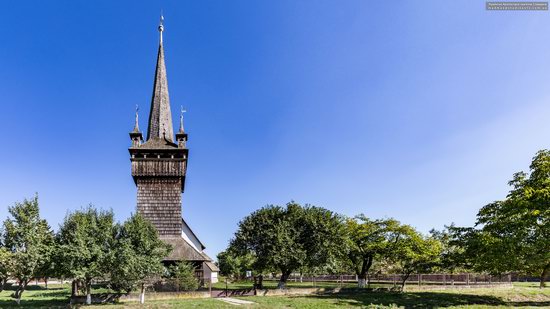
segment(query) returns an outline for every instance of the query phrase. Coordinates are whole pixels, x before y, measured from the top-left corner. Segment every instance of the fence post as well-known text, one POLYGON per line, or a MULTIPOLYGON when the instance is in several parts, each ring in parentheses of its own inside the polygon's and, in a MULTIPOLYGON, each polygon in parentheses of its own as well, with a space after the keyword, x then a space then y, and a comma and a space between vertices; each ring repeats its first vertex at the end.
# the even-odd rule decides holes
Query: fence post
POLYGON ((470 284, 470 279, 469 281, 470 275, 470 273, 467 273, 466 276, 466 285, 469 286, 470 284))
POLYGON ((444 285, 447 285, 446 278, 446 274, 443 274, 443 279, 444 285))
POLYGON ((422 276, 422 274, 418 274, 418 286, 421 286, 422 276))

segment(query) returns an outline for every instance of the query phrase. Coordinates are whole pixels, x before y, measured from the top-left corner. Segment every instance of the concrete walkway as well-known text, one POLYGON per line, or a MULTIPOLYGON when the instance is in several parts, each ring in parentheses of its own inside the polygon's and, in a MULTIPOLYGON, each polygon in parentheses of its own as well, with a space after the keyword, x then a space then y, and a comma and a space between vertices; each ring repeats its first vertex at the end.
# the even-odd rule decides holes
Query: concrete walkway
POLYGON ((256 304, 253 302, 239 299, 227 297, 225 298, 217 298, 218 300, 223 301, 230 304, 239 306, 242 305, 251 305, 256 304))

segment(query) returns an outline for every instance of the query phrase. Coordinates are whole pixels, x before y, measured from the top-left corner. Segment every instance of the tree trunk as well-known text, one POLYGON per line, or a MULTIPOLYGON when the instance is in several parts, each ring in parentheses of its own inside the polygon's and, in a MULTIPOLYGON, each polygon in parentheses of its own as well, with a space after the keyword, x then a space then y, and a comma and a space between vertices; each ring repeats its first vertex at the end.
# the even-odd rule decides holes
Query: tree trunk
POLYGON ((408 274, 404 274, 402 278, 403 279, 401 283, 401 289, 403 292, 406 282, 406 280, 409 278, 410 274, 411 273, 406 273, 408 274))
POLYGON ((91 304, 91 279, 87 279, 89 280, 86 280, 86 304, 89 305, 91 304))
POLYGON ((540 283, 539 287, 542 288, 544 288, 546 286, 545 281, 548 276, 550 272, 550 264, 548 265, 546 265, 543 270, 540 277, 540 283))
POLYGON ((144 298, 145 292, 145 286, 143 282, 141 285, 140 300, 140 304, 144 304, 145 296, 144 298))
POLYGON ((6 278, 1 278, 0 281, 0 293, 4 290, 5 284, 6 284, 7 280, 6 278))
POLYGON ((22 294, 26 287, 29 281, 30 280, 21 280, 23 281, 19 281, 19 284, 17 289, 15 293, 15 299, 17 304, 20 305, 21 298, 22 294))
POLYGON ((358 274, 358 288, 362 288, 366 287, 366 273, 362 273, 358 274))
POLYGON ((286 284, 287 280, 289 277, 291 273, 291 271, 283 271, 279 282, 278 285, 278 289, 284 289, 286 288, 286 284))
POLYGON ((362 288, 366 287, 367 281, 367 274, 371 267, 373 262, 373 257, 372 255, 368 255, 364 257, 362 264, 361 269, 359 273, 357 273, 358 277, 358 288, 362 288))
POLYGON ((48 288, 48 278, 46 277, 44 278, 45 286, 46 291, 48 288))
POLYGON ((258 278, 258 289, 263 289, 263 274, 260 274, 258 278))
POLYGON ((72 284, 71 293, 71 297, 75 297, 77 293, 77 284, 76 280, 73 280, 71 286, 72 284))

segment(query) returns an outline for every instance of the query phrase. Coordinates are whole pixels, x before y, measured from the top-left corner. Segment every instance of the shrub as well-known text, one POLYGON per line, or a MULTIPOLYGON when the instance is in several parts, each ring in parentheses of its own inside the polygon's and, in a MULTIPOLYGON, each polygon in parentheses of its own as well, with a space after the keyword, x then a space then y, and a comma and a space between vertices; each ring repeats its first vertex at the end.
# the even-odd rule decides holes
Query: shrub
POLYGON ((199 289, 199 282, 198 278, 196 278, 195 274, 195 270, 194 266, 190 263, 186 261, 182 261, 172 267, 171 272, 173 275, 173 277, 176 281, 180 290, 189 291, 193 291, 199 289))

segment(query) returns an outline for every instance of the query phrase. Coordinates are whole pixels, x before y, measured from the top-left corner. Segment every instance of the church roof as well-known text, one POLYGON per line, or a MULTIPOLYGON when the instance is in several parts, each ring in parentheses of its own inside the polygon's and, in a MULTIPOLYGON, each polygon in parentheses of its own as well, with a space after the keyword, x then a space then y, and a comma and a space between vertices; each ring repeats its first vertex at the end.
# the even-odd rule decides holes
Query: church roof
POLYGON ((155 137, 149 139, 144 143, 138 146, 137 148, 142 149, 178 149, 178 145, 166 139, 162 138, 155 137))
POLYGON ((205 263, 208 268, 212 271, 215 272, 219 272, 220 270, 216 264, 212 262, 206 261, 205 263))
POLYGON ((197 250, 191 245, 181 236, 165 237, 160 238, 166 243, 170 244, 173 248, 172 252, 163 260, 168 261, 177 261, 181 260, 194 261, 211 261, 211 258, 205 254, 197 250))
POLYGON ((172 117, 171 113, 165 62, 162 34, 164 29, 161 18, 161 22, 159 28, 160 37, 155 74, 154 83, 148 127, 147 141, 146 143, 155 138, 165 140, 169 142, 173 142, 173 136, 172 117))

